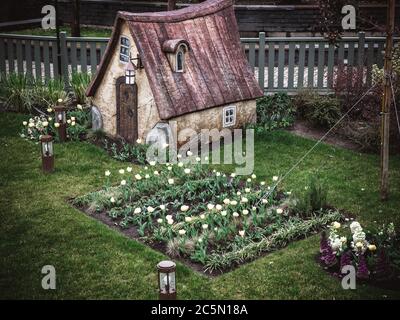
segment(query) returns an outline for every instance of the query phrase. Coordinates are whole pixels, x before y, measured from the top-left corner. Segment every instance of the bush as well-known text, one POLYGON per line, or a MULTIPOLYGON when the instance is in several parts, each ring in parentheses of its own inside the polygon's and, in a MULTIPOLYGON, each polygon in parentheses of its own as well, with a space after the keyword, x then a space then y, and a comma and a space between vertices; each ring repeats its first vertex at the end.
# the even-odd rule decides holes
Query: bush
POLYGON ((20 112, 26 112, 31 110, 32 106, 32 102, 30 88, 34 79, 30 78, 22 74, 12 73, 7 75, 3 74, 0 75, 0 102, 7 108, 20 112))
POLYGON ((73 72, 71 76, 70 85, 74 94, 75 99, 77 103, 81 104, 85 104, 87 103, 86 90, 91 80, 91 76, 87 73, 83 73, 73 72))
POLYGON ((299 214, 304 216, 308 216, 327 207, 327 199, 328 189, 322 183, 318 177, 313 176, 310 180, 309 184, 306 188, 306 190, 303 196, 304 197, 300 197, 296 204, 294 210, 299 214))
POLYGON ((56 79, 48 79, 44 84, 41 80, 37 80, 32 83, 31 92, 32 102, 32 106, 33 106, 44 112, 46 110, 57 104, 57 100, 61 99, 65 102, 68 102, 67 92, 65 90, 64 85, 64 81, 58 78, 56 79))
POLYGON ((295 117, 295 110, 293 106, 291 98, 285 93, 278 93, 278 94, 263 97, 257 100, 257 127, 263 130, 272 130, 278 128, 282 128, 287 127, 293 124, 295 117))
POLYGON ((326 128, 331 127, 339 120, 342 115, 340 107, 340 101, 336 97, 328 96, 322 96, 315 92, 310 90, 300 92, 295 98, 294 103, 296 108, 299 116, 310 122, 314 126, 326 128))

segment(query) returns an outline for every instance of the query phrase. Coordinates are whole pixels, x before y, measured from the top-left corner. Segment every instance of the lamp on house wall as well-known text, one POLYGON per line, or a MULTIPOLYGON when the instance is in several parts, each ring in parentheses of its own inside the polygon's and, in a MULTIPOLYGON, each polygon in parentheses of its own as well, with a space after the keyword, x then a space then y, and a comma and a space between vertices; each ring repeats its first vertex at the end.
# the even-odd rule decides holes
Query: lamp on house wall
POLYGON ((125 83, 129 85, 131 85, 135 84, 136 70, 132 62, 128 62, 125 69, 125 83))
POLYGON ((53 140, 52 136, 48 135, 44 135, 40 137, 41 146, 42 164, 42 168, 45 173, 49 173, 53 171, 54 169, 54 161, 53 144, 53 140))
POLYGON ((159 293, 159 300, 176 300, 176 277, 175 273, 176 269, 176 264, 171 261, 161 261, 157 266, 158 271, 159 293))

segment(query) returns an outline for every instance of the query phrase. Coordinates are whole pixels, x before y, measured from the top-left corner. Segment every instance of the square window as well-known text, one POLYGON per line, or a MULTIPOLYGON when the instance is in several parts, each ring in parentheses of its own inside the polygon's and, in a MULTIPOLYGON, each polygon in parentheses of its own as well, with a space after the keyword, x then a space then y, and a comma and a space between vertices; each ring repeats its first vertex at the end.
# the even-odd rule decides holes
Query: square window
POLYGON ((223 110, 223 127, 227 127, 235 125, 236 121, 236 106, 228 106, 230 107, 225 107, 223 110))
POLYGON ((123 36, 120 39, 120 61, 125 63, 128 62, 129 62, 130 47, 130 43, 129 39, 123 36))

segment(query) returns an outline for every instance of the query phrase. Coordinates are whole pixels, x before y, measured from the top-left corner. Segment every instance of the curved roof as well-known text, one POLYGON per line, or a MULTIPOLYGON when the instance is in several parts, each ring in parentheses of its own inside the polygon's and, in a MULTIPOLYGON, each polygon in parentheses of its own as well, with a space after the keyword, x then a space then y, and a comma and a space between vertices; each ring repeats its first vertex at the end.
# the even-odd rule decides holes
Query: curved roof
POLYGON ((112 35, 97 73, 87 91, 87 96, 93 96, 100 84, 109 62, 119 42, 119 35, 122 21, 126 22, 139 52, 161 119, 165 120, 188 113, 246 100, 254 99, 262 96, 263 92, 260 88, 248 63, 241 46, 232 0, 210 0, 175 11, 149 13, 135 13, 119 12, 112 35), (171 68, 163 48, 164 42, 179 39, 188 42, 191 49, 186 53, 185 72, 181 73, 174 72, 171 68))

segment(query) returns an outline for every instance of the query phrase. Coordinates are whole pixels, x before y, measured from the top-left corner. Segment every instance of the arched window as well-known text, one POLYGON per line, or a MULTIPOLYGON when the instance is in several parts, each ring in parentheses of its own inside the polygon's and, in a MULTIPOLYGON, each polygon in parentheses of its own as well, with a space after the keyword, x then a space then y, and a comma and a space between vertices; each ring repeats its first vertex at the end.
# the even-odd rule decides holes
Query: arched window
POLYGON ((176 56, 176 72, 183 72, 184 70, 184 53, 182 49, 179 49, 176 56))

